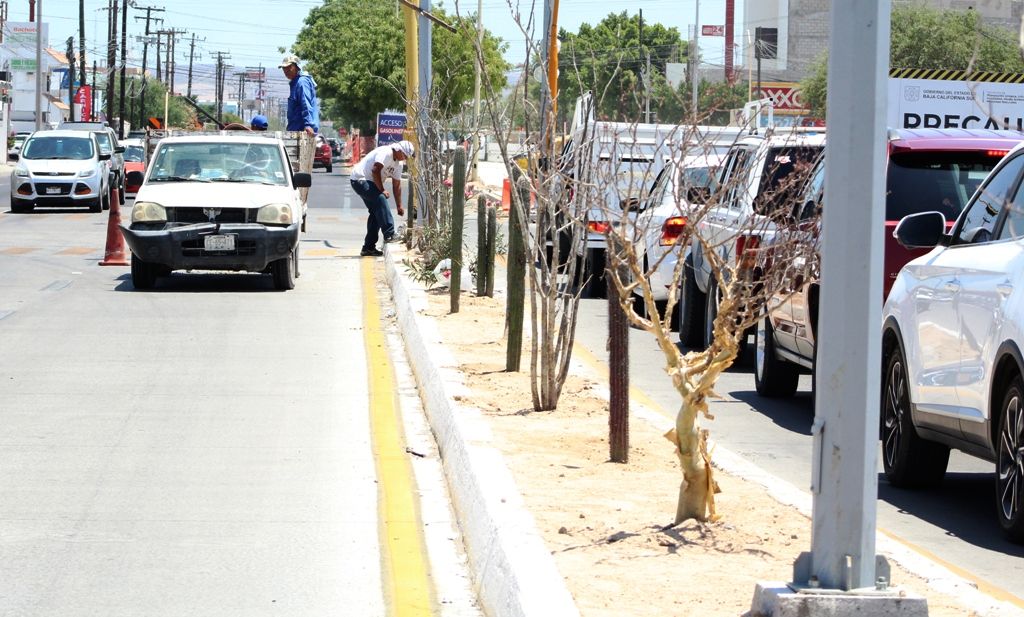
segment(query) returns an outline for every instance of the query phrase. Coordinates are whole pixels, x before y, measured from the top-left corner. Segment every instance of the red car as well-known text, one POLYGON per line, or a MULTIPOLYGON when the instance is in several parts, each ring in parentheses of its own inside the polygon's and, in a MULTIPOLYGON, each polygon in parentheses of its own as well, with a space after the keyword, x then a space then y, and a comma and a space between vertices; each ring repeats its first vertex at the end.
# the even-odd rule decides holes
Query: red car
POLYGON ((332 159, 333 153, 330 145, 323 136, 317 135, 316 142, 316 147, 314 155, 314 168, 325 168, 326 173, 331 173, 333 168, 332 159))
POLYGON ((126 139, 121 142, 125 149, 124 155, 125 187, 125 198, 134 198, 142 183, 134 184, 130 181, 129 173, 133 171, 138 171, 145 175, 145 161, 144 146, 141 140, 126 139))

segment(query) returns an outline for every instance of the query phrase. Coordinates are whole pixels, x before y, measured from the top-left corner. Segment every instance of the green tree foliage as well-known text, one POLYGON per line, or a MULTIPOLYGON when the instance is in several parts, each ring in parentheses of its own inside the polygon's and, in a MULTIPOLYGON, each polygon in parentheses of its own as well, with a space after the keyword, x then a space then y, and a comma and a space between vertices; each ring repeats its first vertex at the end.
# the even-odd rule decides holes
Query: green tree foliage
MULTIPOLYGON (((140 112, 139 105, 142 104, 141 117, 145 120, 151 117, 164 117, 165 94, 167 90, 165 85, 154 79, 147 79, 145 89, 143 91, 141 78, 129 78, 126 83, 125 119, 133 128, 137 128, 140 112)), ((177 97, 171 96, 168 101, 168 113, 170 126, 179 127, 190 126, 192 117, 196 115, 188 106, 177 97)), ((115 116, 116 116, 120 93, 119 80, 115 80, 115 116)))
POLYGON ((642 68, 646 66, 646 58, 650 53, 652 70, 652 90, 668 88, 664 81, 666 62, 682 62, 686 55, 686 46, 677 29, 644 22, 641 36, 641 23, 638 15, 629 15, 625 12, 610 14, 594 26, 584 23, 576 34, 561 30, 559 36, 562 43, 559 58, 559 108, 570 110, 581 91, 593 90, 597 103, 596 112, 600 119, 629 121, 637 119, 643 110, 644 94, 642 68))
MULTIPOLYGON (((890 67, 903 68, 1024 72, 1024 64, 1014 34, 1005 29, 984 24, 979 13, 972 10, 941 10, 911 5, 900 5, 893 8, 891 18, 890 67)), ((816 116, 824 117, 827 79, 827 53, 818 59, 812 67, 809 77, 802 82, 803 98, 816 116)))
MULTIPOLYGON (((405 81, 404 22, 392 3, 360 0, 327 0, 324 4, 311 10, 292 50, 306 61, 305 69, 317 80, 319 97, 330 100, 329 115, 337 120, 367 128, 372 127, 377 113, 386 109, 401 109, 405 107, 405 81)), ((475 16, 453 17, 439 9, 432 12, 457 28, 454 34, 441 27, 433 28, 433 105, 444 118, 450 116, 472 97, 475 67, 475 16)), ((504 87, 507 64, 502 58, 503 44, 488 32, 484 34, 484 55, 487 74, 496 91, 504 87)))

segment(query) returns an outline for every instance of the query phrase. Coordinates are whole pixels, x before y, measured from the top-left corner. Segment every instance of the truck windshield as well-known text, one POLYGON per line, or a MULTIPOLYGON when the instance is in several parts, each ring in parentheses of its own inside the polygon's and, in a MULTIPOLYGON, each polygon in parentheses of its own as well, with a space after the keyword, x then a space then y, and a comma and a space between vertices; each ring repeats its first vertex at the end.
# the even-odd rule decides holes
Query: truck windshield
POLYGON ((88 137, 71 137, 37 136, 28 140, 25 145, 21 156, 25 159, 56 159, 85 160, 93 157, 93 140, 88 137))
POLYGON ((928 211, 938 211, 944 214, 948 222, 956 219, 967 202, 984 179, 999 161, 1001 156, 990 154, 988 150, 972 151, 929 151, 895 152, 890 155, 887 173, 886 210, 886 221, 897 221, 908 215, 928 211))
POLYGON ((288 178, 279 147, 273 144, 196 142, 198 143, 163 143, 153 158, 153 169, 148 182, 177 181, 220 181, 249 182, 287 186, 288 178))

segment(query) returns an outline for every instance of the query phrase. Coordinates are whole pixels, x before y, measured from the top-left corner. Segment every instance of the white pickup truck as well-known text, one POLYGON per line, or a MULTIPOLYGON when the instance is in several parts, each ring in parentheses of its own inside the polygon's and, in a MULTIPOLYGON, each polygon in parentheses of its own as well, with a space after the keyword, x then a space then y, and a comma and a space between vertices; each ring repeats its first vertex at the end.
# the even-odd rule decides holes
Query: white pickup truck
POLYGON ((153 287, 158 276, 168 275, 174 270, 222 270, 261 272, 271 274, 276 290, 292 289, 298 273, 298 242, 306 207, 301 189, 311 186, 311 174, 294 171, 282 140, 258 133, 200 134, 164 137, 157 144, 131 213, 131 225, 120 227, 132 252, 131 265, 132 282, 137 290, 153 287))
POLYGON ((713 324, 718 312, 719 291, 706 250, 713 250, 727 266, 736 267, 738 275, 743 275, 743 268, 754 268, 745 257, 760 246, 770 245, 776 227, 770 215, 780 208, 791 208, 790 201, 798 197, 803 184, 794 174, 802 173, 801 178, 806 178, 825 145, 825 135, 822 130, 776 129, 765 135, 744 137, 733 146, 719 168, 718 191, 715 201, 698 221, 685 264, 685 276, 692 278, 693 284, 684 284, 680 302, 680 341, 689 346, 709 346, 713 337, 713 324))

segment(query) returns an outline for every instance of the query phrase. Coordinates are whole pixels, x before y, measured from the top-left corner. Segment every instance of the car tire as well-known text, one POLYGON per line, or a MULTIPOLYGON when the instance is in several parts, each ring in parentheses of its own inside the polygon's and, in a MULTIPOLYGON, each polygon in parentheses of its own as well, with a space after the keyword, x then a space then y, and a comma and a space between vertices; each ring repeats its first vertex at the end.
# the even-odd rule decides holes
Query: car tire
POLYGON ((290 290, 294 288, 294 254, 290 253, 285 257, 277 260, 271 263, 271 273, 275 289, 281 291, 290 290))
POLYGON ((705 349, 711 346, 714 338, 714 323, 718 313, 720 297, 717 281, 712 274, 709 280, 708 289, 705 295, 703 327, 701 333, 703 346, 705 349))
POLYGON ((327 174, 328 173, 332 173, 333 169, 333 165, 330 163, 328 163, 325 168, 327 174))
POLYGON ((101 204, 102 210, 109 210, 111 203, 110 194, 109 190, 103 192, 99 200, 101 204))
POLYGON ((607 292, 607 287, 605 275, 605 263, 604 254, 593 252, 589 258, 585 261, 585 266, 586 270, 583 274, 583 286, 581 297, 586 298, 606 298, 607 292))
POLYGON ((32 212, 33 208, 32 204, 25 205, 21 204, 12 199, 10 208, 12 213, 28 213, 32 212))
POLYGON ((1000 408, 1000 416, 998 439, 996 446, 997 451, 996 472, 996 497, 997 513, 1001 527, 1006 535, 1014 543, 1024 543, 1024 452, 1024 384, 1020 377, 1015 377, 1003 397, 1000 408))
POLYGON ((157 273, 157 265, 142 260, 133 253, 131 257, 131 274, 133 286, 137 290, 151 289, 155 284, 157 273))
POLYGON ((703 348, 703 326, 705 314, 705 296, 699 289, 696 282, 694 270, 692 264, 692 257, 688 256, 685 261, 683 287, 679 302, 676 311, 679 316, 678 320, 679 340, 684 347, 691 348, 703 348))
POLYGON ((948 446, 920 438, 913 425, 906 365, 901 351, 897 346, 886 359, 881 394, 881 429, 883 466, 886 477, 893 486, 911 488, 939 485, 945 475, 950 451, 948 446))
POLYGON ((797 389, 799 378, 799 371, 797 366, 777 357, 773 326, 769 318, 765 316, 759 320, 755 335, 755 362, 754 371, 756 392, 760 395, 767 397, 791 397, 797 389))
POLYGON ((295 279, 300 278, 299 261, 299 249, 298 244, 293 252, 293 275, 295 279))
POLYGON ((89 204, 89 208, 90 212, 98 213, 103 211, 107 207, 102 197, 97 197, 94 201, 89 204))

